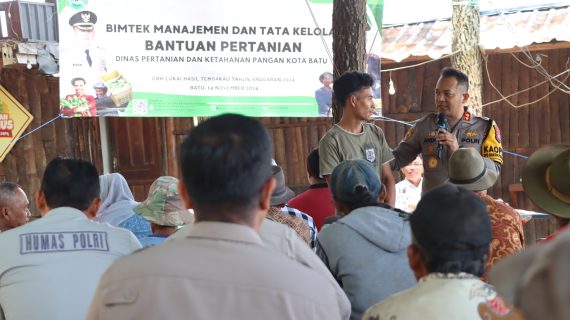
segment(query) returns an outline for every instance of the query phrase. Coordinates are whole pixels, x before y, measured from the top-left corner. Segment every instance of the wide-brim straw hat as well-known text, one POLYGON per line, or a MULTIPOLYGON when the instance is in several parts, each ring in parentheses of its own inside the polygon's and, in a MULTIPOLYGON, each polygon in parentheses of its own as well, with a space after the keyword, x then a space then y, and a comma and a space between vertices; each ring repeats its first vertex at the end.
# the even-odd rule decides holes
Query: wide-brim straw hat
POLYGON ((528 160, 523 170, 522 177, 523 186, 525 192, 532 201, 541 208, 551 214, 564 218, 570 218, 570 145, 551 145, 542 148, 533 153, 528 160))
POLYGON ((495 171, 489 170, 485 165, 484 159, 476 149, 472 148, 461 148, 452 153, 449 162, 449 182, 454 184, 463 186, 467 189, 474 191, 482 191, 491 188, 495 183, 497 181, 498 175, 495 171))

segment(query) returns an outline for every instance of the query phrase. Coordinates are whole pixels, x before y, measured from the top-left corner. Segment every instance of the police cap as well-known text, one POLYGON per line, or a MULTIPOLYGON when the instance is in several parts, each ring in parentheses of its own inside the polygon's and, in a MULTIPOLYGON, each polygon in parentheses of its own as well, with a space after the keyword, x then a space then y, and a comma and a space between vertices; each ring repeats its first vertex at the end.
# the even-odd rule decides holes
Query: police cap
POLYGON ((81 11, 76 13, 72 16, 71 17, 69 21, 70 26, 75 27, 81 30, 93 30, 94 28, 95 23, 97 22, 97 18, 96 14, 90 11, 81 11))

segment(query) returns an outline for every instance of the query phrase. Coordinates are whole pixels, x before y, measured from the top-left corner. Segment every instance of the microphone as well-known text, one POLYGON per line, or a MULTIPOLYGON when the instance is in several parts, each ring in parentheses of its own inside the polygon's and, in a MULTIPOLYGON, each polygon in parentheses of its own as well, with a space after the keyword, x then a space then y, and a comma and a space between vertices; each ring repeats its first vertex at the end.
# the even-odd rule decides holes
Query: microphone
MULTIPOLYGON (((443 129, 447 131, 449 130, 447 116, 443 113, 439 113, 438 116, 438 120, 436 130, 436 136, 440 129, 443 129)), ((437 154, 438 158, 440 159, 442 158, 444 149, 444 145, 439 142, 438 141, 437 154)))

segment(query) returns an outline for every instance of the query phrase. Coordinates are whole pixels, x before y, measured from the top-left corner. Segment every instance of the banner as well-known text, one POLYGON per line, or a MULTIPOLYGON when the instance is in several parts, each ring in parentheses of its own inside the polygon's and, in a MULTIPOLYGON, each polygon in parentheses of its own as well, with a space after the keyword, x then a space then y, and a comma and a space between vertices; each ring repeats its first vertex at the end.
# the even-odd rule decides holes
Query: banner
POLYGON ((3 86, 0 86, 0 161, 1 163, 17 141, 34 118, 3 86))
MULTIPOLYGON (((167 0, 151 3, 132 0, 58 0, 60 40, 60 83, 61 113, 63 117, 118 116, 187 117, 194 116, 212 116, 224 113, 235 113, 259 117, 275 116, 286 117, 301 117, 326 116, 331 93, 332 74, 332 0, 210 0, 206 2, 195 0, 167 0)), ((371 0, 368 9, 368 21, 371 27, 367 34, 369 52, 379 59, 381 44, 380 29, 383 0, 371 0)))

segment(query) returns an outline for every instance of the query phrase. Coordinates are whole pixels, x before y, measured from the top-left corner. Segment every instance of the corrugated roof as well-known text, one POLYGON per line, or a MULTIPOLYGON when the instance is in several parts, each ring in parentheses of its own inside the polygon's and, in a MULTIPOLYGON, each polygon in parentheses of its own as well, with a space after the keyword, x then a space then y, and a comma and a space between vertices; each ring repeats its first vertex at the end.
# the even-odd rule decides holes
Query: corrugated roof
MULTIPOLYGON (((522 10, 502 14, 482 15, 480 19, 481 30, 480 35, 480 42, 487 49, 505 49, 524 46, 534 43, 545 43, 553 41, 570 41, 570 6, 561 6, 557 7, 545 8, 531 10, 522 10)), ((435 59, 451 53, 451 37, 452 33, 451 20, 447 19, 386 27, 382 29, 383 36, 382 57, 399 62, 411 56, 428 56, 435 59)))

